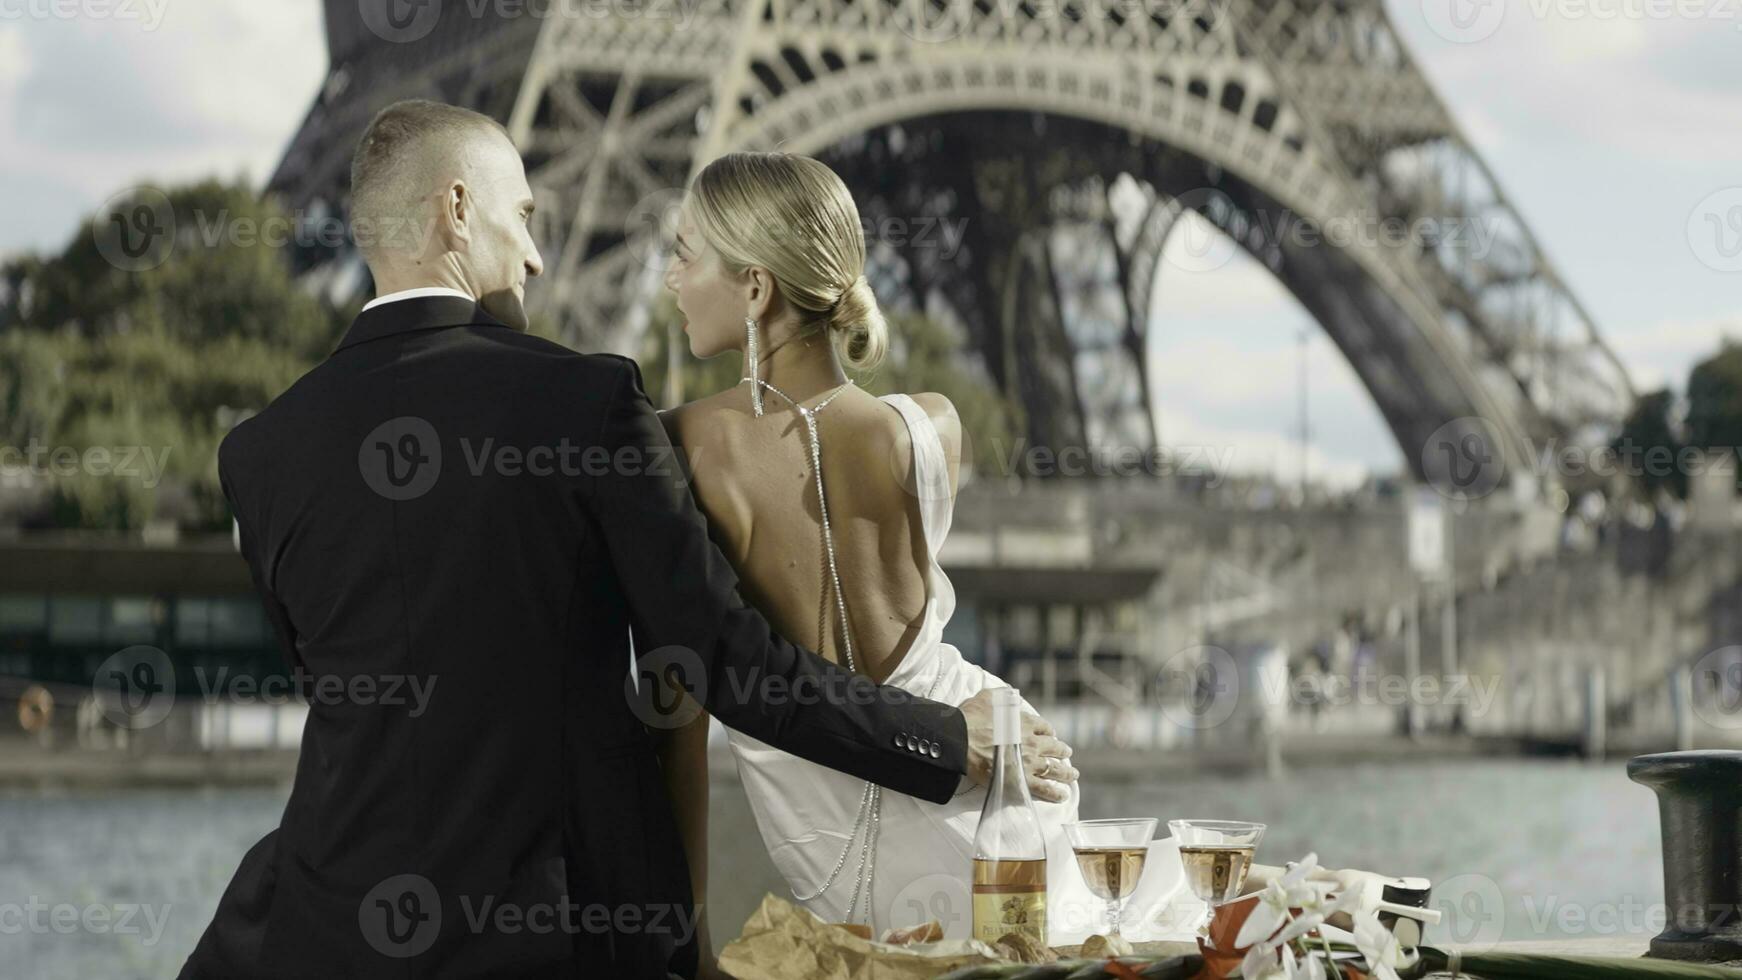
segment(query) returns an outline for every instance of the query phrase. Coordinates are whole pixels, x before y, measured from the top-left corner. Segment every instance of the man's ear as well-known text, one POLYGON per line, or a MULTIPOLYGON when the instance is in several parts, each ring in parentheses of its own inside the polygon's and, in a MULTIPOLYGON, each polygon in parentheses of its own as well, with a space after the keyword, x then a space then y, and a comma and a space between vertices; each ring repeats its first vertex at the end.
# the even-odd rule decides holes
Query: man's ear
POLYGON ((475 200, 466 184, 462 181, 455 181, 445 192, 443 202, 443 219, 452 241, 469 243, 471 236, 471 223, 476 218, 475 200))

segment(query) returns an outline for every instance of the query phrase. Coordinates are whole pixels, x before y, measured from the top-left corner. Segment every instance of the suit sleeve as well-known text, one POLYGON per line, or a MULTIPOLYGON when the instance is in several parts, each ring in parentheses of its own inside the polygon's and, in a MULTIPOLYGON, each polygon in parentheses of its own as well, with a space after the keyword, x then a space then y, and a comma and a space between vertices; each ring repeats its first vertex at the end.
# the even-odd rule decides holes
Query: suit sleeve
POLYGON ((240 552, 249 567, 252 581, 261 600, 287 665, 294 671, 302 667, 297 634, 284 606, 268 585, 262 558, 256 546, 259 530, 255 516, 246 509, 233 481, 236 449, 233 440, 240 440, 239 428, 227 435, 219 449, 219 479, 221 488, 235 519, 240 552))
POLYGON ((675 646, 703 676, 686 678, 693 696, 724 724, 778 748, 817 763, 935 803, 950 800, 966 770, 966 724, 959 710, 849 672, 773 633, 763 616, 740 599, 734 570, 712 540, 665 429, 644 392, 638 367, 630 360, 611 357, 615 385, 596 444, 604 448, 609 464, 588 469, 587 496, 629 603, 639 656, 675 646))

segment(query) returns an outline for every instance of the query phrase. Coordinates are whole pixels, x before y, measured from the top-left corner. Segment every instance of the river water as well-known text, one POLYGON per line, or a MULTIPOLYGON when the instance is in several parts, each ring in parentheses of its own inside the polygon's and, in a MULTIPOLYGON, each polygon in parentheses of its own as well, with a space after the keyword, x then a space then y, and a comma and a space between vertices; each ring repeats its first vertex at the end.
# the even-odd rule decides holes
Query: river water
MULTIPOLYGON (((1208 817, 1264 821, 1270 828, 1256 859, 1277 865, 1316 849, 1322 864, 1428 877, 1436 883, 1434 905, 1449 913, 1444 925, 1429 930, 1428 941, 1477 942, 1656 932, 1661 926, 1662 889, 1655 797, 1627 779, 1620 764, 1478 760, 1405 766, 1394 763, 1299 769, 1279 778, 1171 776, 1148 783, 1084 784, 1081 812, 1085 818, 1119 816, 1208 817)), ((214 789, 193 791, 0 791, 0 977, 77 980, 172 977, 197 940, 243 851, 278 822, 286 791, 271 789, 214 789)), ((732 937, 765 891, 781 893, 735 779, 717 780, 711 829, 712 922, 717 945, 732 937)))

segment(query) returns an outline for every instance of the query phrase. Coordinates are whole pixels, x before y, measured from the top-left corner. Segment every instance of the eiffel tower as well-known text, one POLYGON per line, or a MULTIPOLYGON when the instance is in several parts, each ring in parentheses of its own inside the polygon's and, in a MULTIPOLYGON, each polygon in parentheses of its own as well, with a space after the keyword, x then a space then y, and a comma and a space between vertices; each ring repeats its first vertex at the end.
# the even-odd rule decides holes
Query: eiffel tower
MULTIPOLYGON (((1380 0, 325 0, 330 74, 269 186, 290 207, 317 219, 344 212, 349 152, 374 111, 399 98, 424 97, 470 106, 501 120, 522 152, 540 204, 536 228, 548 269, 531 303, 555 314, 573 345, 639 353, 674 208, 690 175, 727 151, 776 148, 823 158, 848 181, 870 230, 871 278, 883 304, 951 318, 992 382, 1026 409, 1028 438, 1054 448, 1114 443, 1148 450, 1157 441, 1143 353, 1163 251, 1181 229, 1220 228, 1216 241, 1260 260, 1330 335, 1368 389, 1417 477, 1439 479, 1432 450, 1480 439, 1480 449, 1520 473, 1550 444, 1590 444, 1621 420, 1634 398, 1626 372, 1402 42, 1380 0)), ((310 274, 339 292, 363 287, 354 255, 304 256, 310 274)))

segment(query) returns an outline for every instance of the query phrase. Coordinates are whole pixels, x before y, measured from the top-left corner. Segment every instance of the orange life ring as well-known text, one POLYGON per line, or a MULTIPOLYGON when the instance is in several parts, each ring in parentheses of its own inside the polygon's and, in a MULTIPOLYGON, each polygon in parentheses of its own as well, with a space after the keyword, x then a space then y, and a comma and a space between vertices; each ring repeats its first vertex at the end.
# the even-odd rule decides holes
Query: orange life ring
POLYGON ((18 717, 20 725, 26 733, 36 734, 47 729, 52 719, 54 707, 54 698, 48 690, 40 685, 31 685, 20 697, 18 707, 18 717))

